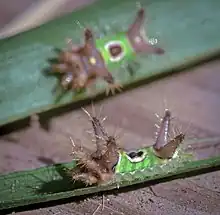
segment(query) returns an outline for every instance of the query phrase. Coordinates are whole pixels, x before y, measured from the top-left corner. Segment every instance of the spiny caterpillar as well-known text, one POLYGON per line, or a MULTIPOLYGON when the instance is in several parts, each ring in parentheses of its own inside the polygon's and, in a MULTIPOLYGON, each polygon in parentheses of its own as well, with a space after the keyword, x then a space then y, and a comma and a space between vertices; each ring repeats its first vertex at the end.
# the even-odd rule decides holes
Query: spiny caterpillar
POLYGON ((93 128, 97 148, 95 153, 92 153, 83 147, 76 145, 71 138, 73 149, 73 158, 77 163, 77 167, 70 171, 72 175, 72 180, 81 181, 88 185, 97 184, 102 184, 113 180, 117 174, 123 175, 126 174, 130 174, 134 175, 136 172, 141 171, 158 166, 162 167, 165 163, 171 162, 173 158, 177 156, 179 147, 185 138, 185 134, 180 133, 169 140, 170 123, 171 119, 171 112, 165 109, 165 113, 158 128, 156 139, 153 145, 135 151, 127 152, 119 147, 115 137, 108 134, 102 124, 104 120, 100 120, 95 116, 91 116, 87 111, 83 109, 89 117, 93 128))
POLYGON ((84 45, 77 45, 72 43, 72 40, 68 40, 68 50, 61 51, 58 57, 58 63, 52 65, 52 71, 62 73, 61 85, 65 90, 70 88, 74 90, 79 89, 88 89, 98 78, 102 78, 108 85, 106 92, 107 96, 111 90, 112 94, 114 94, 116 90, 121 91, 122 86, 118 83, 116 83, 115 79, 106 66, 117 63, 121 64, 125 61, 132 60, 136 55, 141 53, 158 54, 164 54, 164 49, 151 45, 145 34, 144 25, 145 13, 143 8, 140 8, 135 19, 126 32, 120 32, 114 35, 110 35, 96 40, 91 29, 86 28, 84 31, 84 45))

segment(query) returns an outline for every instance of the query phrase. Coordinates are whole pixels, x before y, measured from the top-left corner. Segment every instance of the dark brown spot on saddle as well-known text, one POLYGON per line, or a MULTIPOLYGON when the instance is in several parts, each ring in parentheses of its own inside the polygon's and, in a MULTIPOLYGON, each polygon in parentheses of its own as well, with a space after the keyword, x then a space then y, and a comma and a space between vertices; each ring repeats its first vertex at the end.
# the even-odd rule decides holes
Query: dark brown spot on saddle
POLYGON ((128 156, 133 159, 137 157, 139 157, 143 156, 144 152, 143 154, 143 151, 139 151, 137 152, 131 151, 133 152, 128 153, 128 156))
POLYGON ((122 47, 118 44, 113 44, 115 45, 111 45, 109 48, 109 51, 112 56, 112 57, 116 57, 121 54, 123 50, 122 51, 122 47))

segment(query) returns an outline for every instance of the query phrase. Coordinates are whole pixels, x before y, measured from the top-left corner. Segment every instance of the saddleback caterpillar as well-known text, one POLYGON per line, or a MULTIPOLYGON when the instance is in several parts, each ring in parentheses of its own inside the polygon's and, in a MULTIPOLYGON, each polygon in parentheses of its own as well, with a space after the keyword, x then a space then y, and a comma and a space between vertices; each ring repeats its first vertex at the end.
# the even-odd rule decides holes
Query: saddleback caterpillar
POLYGON ((164 50, 163 49, 150 44, 145 34, 144 25, 145 13, 143 7, 138 11, 135 19, 126 32, 120 32, 116 34, 107 36, 96 40, 93 31, 87 28, 84 31, 84 45, 76 45, 72 43, 72 40, 68 40, 68 49, 61 51, 58 57, 58 63, 52 65, 52 71, 57 72, 62 74, 61 85, 64 89, 71 89, 75 90, 80 89, 87 89, 99 78, 103 79, 108 85, 106 92, 107 94, 111 91, 113 95, 116 90, 121 91, 122 86, 118 83, 116 83, 115 79, 107 67, 112 64, 121 64, 125 61, 133 60, 136 55, 141 53, 158 54, 163 54, 164 50))
POLYGON ((171 138, 169 134, 170 130, 171 113, 169 110, 165 110, 164 117, 160 121, 155 142, 152 146, 145 147, 137 150, 128 152, 118 146, 117 139, 113 136, 109 135, 102 124, 104 120, 100 120, 95 116, 91 116, 85 109, 84 111, 89 117, 92 124, 97 149, 93 153, 88 151, 86 148, 76 145, 71 138, 73 149, 73 158, 77 163, 77 168, 70 170, 73 180, 81 181, 88 185, 97 184, 101 184, 113 181, 117 178, 117 175, 132 175, 133 178, 136 173, 144 173, 145 170, 154 169, 154 167, 158 167, 162 168, 169 163, 171 163, 177 156, 181 157, 182 155, 179 151, 180 145, 184 140, 186 134, 180 133, 171 138))

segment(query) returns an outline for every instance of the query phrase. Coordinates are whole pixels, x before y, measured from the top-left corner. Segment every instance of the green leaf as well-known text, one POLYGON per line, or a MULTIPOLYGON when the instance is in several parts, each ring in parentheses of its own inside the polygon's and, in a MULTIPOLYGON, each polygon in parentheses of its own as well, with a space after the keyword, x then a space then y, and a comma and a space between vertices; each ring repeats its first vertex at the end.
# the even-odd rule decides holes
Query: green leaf
POLYGON ((220 156, 202 160, 187 161, 176 163, 171 161, 169 165, 164 170, 164 166, 161 168, 156 167, 151 170, 147 169, 145 171, 137 172, 131 176, 131 174, 117 175, 116 177, 116 181, 100 186, 85 187, 81 184, 72 182, 70 177, 67 175, 66 168, 72 168, 76 165, 73 161, 72 163, 58 164, 31 170, 16 172, 0 176, 0 210, 5 209, 13 208, 21 206, 61 199, 88 194, 95 193, 102 191, 112 190, 119 187, 123 187, 154 180, 185 174, 195 171, 203 170, 208 168, 220 166, 220 156))
MULTIPOLYGON (((104 32, 115 34, 115 29, 126 29, 133 20, 137 11, 134 0, 101 0, 92 5, 37 28, 0 41, 0 125, 2 125, 28 116, 33 113, 37 113, 52 109, 56 107, 88 98, 87 92, 75 93, 67 93, 56 103, 57 95, 52 93, 57 81, 56 76, 46 76, 43 71, 48 68, 49 64, 48 59, 55 57, 56 53, 53 49, 66 47, 65 38, 72 38, 75 43, 79 42, 83 32, 77 23, 83 26, 92 27, 96 32, 97 36, 104 32)), ((135 71, 135 75, 131 76, 128 71, 122 70, 118 71, 112 70, 115 77, 123 84, 129 84, 161 74, 172 71, 177 68, 184 67, 193 63, 198 62, 211 56, 219 54, 220 48, 220 27, 219 23, 220 17, 219 9, 220 5, 220 1, 212 0, 193 0, 189 1, 173 0, 164 1, 158 0, 140 1, 147 13, 147 22, 146 26, 148 37, 157 39, 159 46, 166 50, 165 56, 140 56, 139 59, 140 68, 135 71)), ((101 83, 97 85, 97 93, 103 92, 104 87, 101 83)))

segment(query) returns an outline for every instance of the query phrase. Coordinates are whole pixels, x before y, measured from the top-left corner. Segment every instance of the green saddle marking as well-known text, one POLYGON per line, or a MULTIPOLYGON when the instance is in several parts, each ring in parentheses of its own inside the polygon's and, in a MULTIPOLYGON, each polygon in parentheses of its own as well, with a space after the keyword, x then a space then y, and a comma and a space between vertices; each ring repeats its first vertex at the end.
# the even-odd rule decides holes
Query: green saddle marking
POLYGON ((149 168, 153 168, 164 164, 165 165, 173 164, 184 161, 189 161, 193 159, 193 155, 189 153, 186 153, 180 149, 177 150, 176 155, 176 156, 171 159, 161 159, 156 156, 153 151, 153 147, 147 147, 141 149, 135 152, 139 152, 141 151, 144 153, 140 157, 133 159, 129 157, 128 153, 124 151, 120 151, 119 154, 119 159, 117 164, 115 168, 115 172, 119 174, 131 173, 133 174, 137 171, 142 171, 149 168))
POLYGON ((125 32, 121 32, 114 35, 110 35, 103 38, 97 40, 96 43, 97 47, 101 53, 103 57, 105 62, 107 65, 120 63, 120 64, 125 61, 133 59, 135 55, 135 53, 127 37, 125 32), (119 45, 122 49, 122 51, 120 56, 115 58, 111 56, 109 49, 111 46, 112 45, 119 45))
POLYGON ((155 164, 159 164, 162 163, 161 159, 158 158, 153 154, 152 147, 147 147, 137 151, 142 151, 143 153, 144 154, 140 157, 137 157, 140 159, 139 162, 137 158, 135 159, 130 158, 128 154, 127 153, 123 151, 119 152, 119 159, 118 164, 117 164, 115 169, 116 173, 129 173, 144 169, 149 168, 155 165, 155 164))

